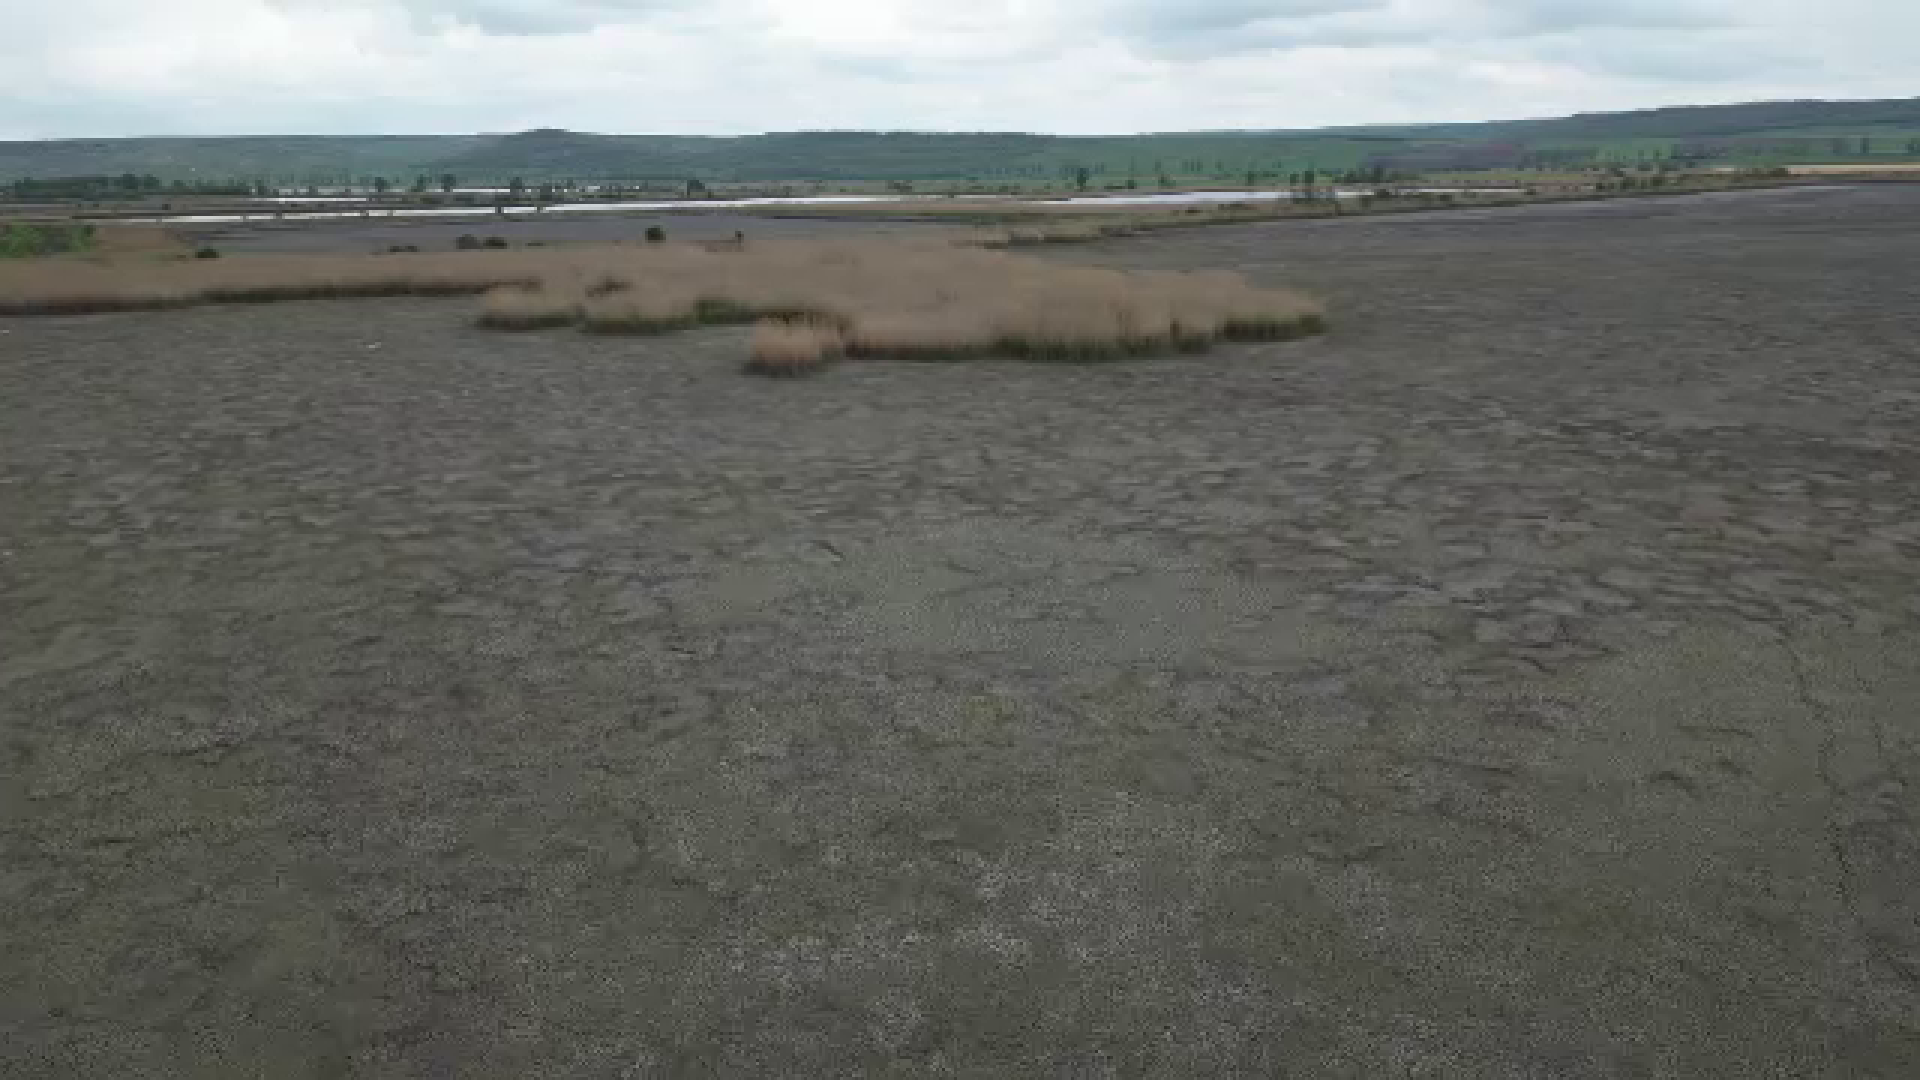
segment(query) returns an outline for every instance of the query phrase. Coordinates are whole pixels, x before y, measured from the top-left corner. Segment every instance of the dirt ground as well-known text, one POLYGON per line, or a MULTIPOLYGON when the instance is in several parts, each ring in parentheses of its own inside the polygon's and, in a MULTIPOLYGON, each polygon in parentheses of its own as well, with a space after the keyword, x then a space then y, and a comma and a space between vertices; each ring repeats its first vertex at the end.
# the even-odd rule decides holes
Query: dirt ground
POLYGON ((200 225, 181 229, 192 247, 212 246, 227 254, 280 253, 380 253, 396 246, 412 246, 424 251, 453 251, 460 236, 499 237, 518 248, 532 242, 556 246, 644 242, 646 229, 659 226, 672 242, 706 243, 733 239, 737 231, 750 241, 758 237, 792 237, 859 230, 863 235, 926 227, 896 222, 779 217, 718 212, 643 215, 587 211, 556 211, 541 215, 518 215, 512 219, 487 217, 367 219, 363 222, 295 222, 200 225))
POLYGON ((0 324, 0 1073, 10 1077, 1915 1077, 1920 1055, 1920 189, 1794 191, 1197 230, 1048 253, 1123 266, 1225 266, 1326 292, 1337 320, 1327 338, 1107 367, 850 365, 803 383, 743 378, 739 329, 654 341, 475 331, 470 301, 331 302, 0 324))

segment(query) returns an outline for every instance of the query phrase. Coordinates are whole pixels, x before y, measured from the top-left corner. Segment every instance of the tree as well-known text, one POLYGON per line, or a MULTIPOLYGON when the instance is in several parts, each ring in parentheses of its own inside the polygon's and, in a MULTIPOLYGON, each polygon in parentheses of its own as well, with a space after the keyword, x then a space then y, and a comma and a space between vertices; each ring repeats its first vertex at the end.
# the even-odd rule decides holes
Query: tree
POLYGON ((451 193, 458 185, 458 178, 453 174, 447 173, 440 176, 439 181, 441 189, 444 193, 451 193))
POLYGON ((1091 173, 1088 168, 1082 166, 1075 169, 1074 178, 1076 186, 1080 191, 1086 191, 1090 184, 1091 173))
POLYGON ((373 179, 373 188, 376 196, 385 196, 388 192, 390 188, 390 182, 383 176, 378 176, 373 179))
POLYGON ((689 178, 686 183, 685 190, 685 197, 689 199, 706 196, 709 192, 707 186, 697 178, 689 178))
POLYGON ((509 186, 509 191, 511 195, 517 199, 523 198, 528 186, 525 180, 522 177, 516 176, 511 179, 509 186))

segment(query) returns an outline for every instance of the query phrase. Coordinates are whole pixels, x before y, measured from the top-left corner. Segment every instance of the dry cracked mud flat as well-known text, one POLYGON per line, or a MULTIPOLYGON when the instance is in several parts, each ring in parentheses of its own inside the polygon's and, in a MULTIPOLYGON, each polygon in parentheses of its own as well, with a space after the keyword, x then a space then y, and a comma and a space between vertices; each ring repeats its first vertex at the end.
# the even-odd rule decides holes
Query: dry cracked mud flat
POLYGON ((1327 293, 1337 322, 1325 339, 1108 367, 867 365, 776 385, 739 376, 742 333, 719 329, 653 343, 476 331, 466 302, 335 302, 0 323, 0 1068, 7 1077, 598 1077, 791 1076, 1909 1077, 1920 1074, 1920 355, 1920 187, 1798 191, 1191 231, 1050 254, 1123 266, 1224 266, 1327 293))

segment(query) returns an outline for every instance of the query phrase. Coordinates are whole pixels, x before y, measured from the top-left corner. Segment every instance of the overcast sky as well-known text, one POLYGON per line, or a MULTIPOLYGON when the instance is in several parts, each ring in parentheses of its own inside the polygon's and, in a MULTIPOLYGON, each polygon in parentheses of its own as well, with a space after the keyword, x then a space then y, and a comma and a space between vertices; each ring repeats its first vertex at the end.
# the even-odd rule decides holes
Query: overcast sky
POLYGON ((0 17, 0 138, 148 135, 450 133, 552 126, 622 133, 724 134, 817 128, 1025 130, 1074 134, 1511 118, 1583 111, 1795 97, 1920 96, 1920 3, 1915 0, 163 0, 8 0, 0 17))

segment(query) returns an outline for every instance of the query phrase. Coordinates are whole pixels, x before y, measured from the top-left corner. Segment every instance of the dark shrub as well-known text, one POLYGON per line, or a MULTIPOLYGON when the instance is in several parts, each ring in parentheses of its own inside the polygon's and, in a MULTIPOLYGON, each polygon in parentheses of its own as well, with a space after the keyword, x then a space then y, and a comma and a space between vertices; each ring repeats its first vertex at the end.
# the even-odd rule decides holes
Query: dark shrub
POLYGON ((504 249, 510 246, 508 242, 504 237, 494 235, 486 238, 484 242, 484 247, 492 249, 504 249))
POLYGON ((221 253, 218 249, 208 246, 196 250, 194 257, 202 260, 213 259, 217 259, 221 257, 221 253))
POLYGON ((482 247, 482 242, 480 238, 472 234, 463 234, 456 239, 456 248, 460 250, 475 250, 482 247))
POLYGON ((664 229, 658 226, 649 226, 645 232, 645 238, 648 243, 656 244, 665 242, 666 237, 664 229))

